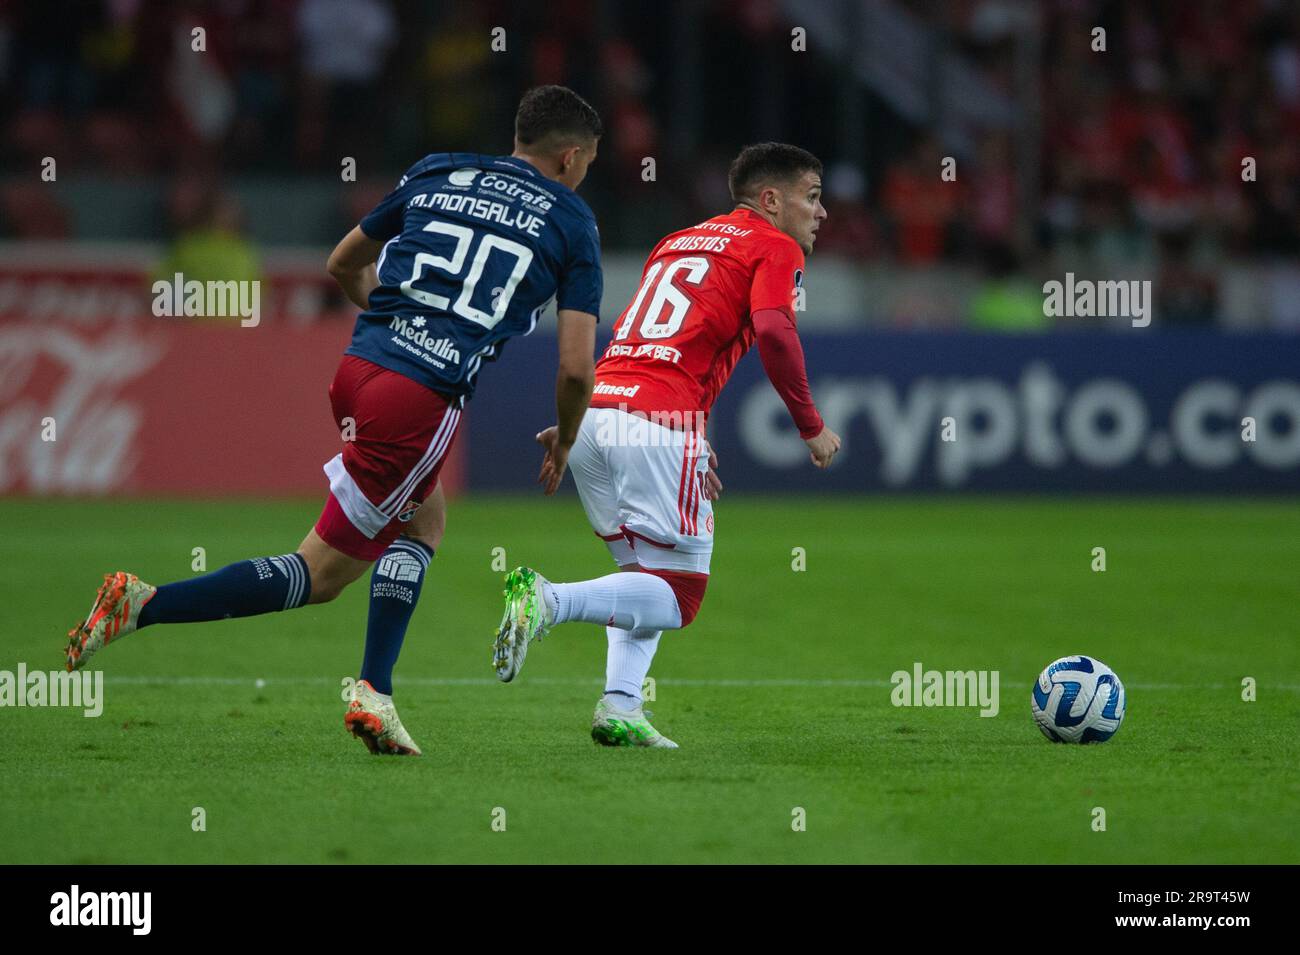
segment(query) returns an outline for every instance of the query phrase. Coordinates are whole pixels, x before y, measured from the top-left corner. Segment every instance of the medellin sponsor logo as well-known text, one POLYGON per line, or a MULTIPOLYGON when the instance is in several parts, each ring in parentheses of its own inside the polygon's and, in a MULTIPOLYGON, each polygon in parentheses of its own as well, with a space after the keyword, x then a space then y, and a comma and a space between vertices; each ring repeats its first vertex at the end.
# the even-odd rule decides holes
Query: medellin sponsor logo
POLYGON ((457 365, 461 363, 461 355, 450 338, 432 338, 427 329, 417 327, 426 323, 424 318, 416 318, 409 322, 404 317, 395 317, 391 322, 389 327, 407 340, 431 354, 457 365))

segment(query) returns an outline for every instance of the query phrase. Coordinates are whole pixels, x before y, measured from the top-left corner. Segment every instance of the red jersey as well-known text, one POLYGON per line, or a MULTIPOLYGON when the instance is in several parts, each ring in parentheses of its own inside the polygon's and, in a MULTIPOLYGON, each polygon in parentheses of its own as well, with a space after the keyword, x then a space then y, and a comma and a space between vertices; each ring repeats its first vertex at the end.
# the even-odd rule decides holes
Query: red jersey
POLYGON ((701 422, 737 364, 756 339, 751 316, 762 309, 784 309, 792 318, 795 298, 803 277, 804 254, 795 240, 752 211, 742 207, 665 237, 650 254, 636 295, 614 325, 614 337, 597 363, 592 407, 623 408, 652 416, 677 414, 686 423, 701 422))

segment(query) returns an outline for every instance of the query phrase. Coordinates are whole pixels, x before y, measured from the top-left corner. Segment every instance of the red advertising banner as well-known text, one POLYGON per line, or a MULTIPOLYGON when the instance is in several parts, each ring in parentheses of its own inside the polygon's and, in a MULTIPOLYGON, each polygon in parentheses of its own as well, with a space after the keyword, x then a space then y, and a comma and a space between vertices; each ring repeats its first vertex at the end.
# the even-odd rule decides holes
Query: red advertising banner
MULTIPOLYGON (((0 243, 0 324, 15 321, 39 321, 70 325, 94 324, 107 319, 146 322, 155 318, 153 282, 159 278, 172 282, 174 275, 155 275, 160 250, 136 247, 89 247, 73 243, 0 243)), ((324 269, 327 251, 268 254, 259 288, 259 321, 282 326, 302 326, 330 320, 350 320, 357 311, 324 269)))
MULTIPOLYGON (((147 312, 139 320, 0 321, 0 494, 260 495, 328 493, 322 466, 342 448, 331 414, 327 389, 350 335, 351 323, 335 321, 296 326, 268 323, 245 328, 236 320, 199 321, 153 317, 147 312)), ((441 476, 451 494, 462 485, 466 438, 464 423, 441 476)))

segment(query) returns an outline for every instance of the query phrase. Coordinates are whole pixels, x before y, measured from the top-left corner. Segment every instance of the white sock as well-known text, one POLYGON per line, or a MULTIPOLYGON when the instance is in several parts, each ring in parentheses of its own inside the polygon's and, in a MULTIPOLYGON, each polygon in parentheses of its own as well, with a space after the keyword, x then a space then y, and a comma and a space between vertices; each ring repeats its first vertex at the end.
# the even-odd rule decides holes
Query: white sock
POLYGON ((610 626, 606 628, 608 641, 608 650, 606 676, 606 697, 613 691, 619 691, 608 701, 621 710, 633 709, 642 702, 642 689, 662 634, 662 630, 628 630, 610 626))
POLYGON ((598 579, 574 583, 549 585, 549 593, 544 593, 555 624, 573 621, 580 621, 632 630, 654 630, 677 629, 681 628, 681 613, 672 587, 663 579, 652 574, 636 572, 617 572, 598 579))

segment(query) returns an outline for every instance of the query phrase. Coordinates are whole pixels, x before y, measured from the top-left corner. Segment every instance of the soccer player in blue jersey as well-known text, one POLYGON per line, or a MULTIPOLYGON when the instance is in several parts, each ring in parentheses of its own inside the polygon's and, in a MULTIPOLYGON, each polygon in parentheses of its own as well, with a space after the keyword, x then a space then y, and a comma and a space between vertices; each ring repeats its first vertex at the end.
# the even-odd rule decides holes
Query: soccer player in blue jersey
POLYGON ((121 570, 105 577, 86 620, 68 633, 67 668, 79 669, 103 646, 145 626, 249 616, 330 601, 374 563, 364 659, 344 723, 373 753, 420 754, 392 705, 391 675, 430 560, 442 539, 446 508, 437 479, 483 362, 495 359, 507 338, 532 332, 543 309, 554 299, 558 312, 557 445, 550 459, 560 467, 546 489, 554 491, 590 399, 594 378, 593 353, 602 286, 598 233, 593 215, 576 191, 596 153, 602 129, 598 115, 581 97, 564 87, 546 85, 524 95, 516 114, 514 152, 509 156, 451 153, 430 154, 410 168, 392 192, 332 251, 327 268, 362 312, 329 391, 333 414, 344 438, 343 450, 324 466, 331 492, 319 520, 294 553, 245 560, 200 577, 154 587, 121 570))

